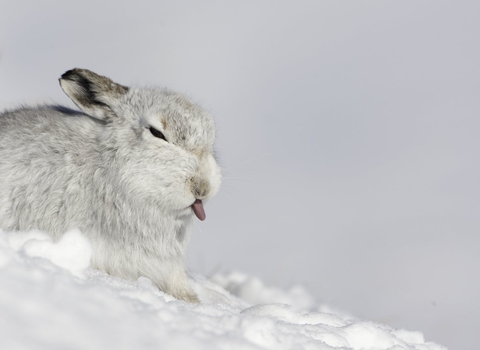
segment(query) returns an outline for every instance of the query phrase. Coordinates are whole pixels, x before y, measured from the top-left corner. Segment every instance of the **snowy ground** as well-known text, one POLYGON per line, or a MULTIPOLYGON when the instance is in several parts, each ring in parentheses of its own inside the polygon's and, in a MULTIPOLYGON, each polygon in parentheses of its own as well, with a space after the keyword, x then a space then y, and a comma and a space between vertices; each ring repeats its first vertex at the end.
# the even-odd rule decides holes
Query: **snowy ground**
POLYGON ((213 277, 193 276, 191 282, 203 303, 196 305, 187 304, 157 290, 147 278, 141 278, 136 281, 125 281, 88 268, 91 251, 88 241, 77 231, 70 231, 59 243, 52 243, 48 236, 40 232, 15 234, 0 232, 0 349, 16 350, 21 349, 197 349, 346 349, 441 350, 445 347, 424 340, 422 333, 393 329, 387 326, 354 318, 323 305, 317 305, 311 296, 301 287, 294 287, 287 291, 266 287, 260 280, 237 272, 213 277))
POLYGON ((216 149, 225 175, 221 191, 208 205, 206 222, 196 223, 188 255, 189 267, 206 275, 233 267, 259 277, 264 283, 283 287, 298 283, 306 286, 314 297, 367 319, 398 328, 421 330, 427 339, 435 340, 453 350, 480 350, 477 333, 480 325, 480 136, 480 19, 480 1, 340 1, 316 0, 284 1, 108 0, 102 1, 25 0, 0 2, 0 109, 11 109, 23 104, 58 103, 76 108, 57 84, 59 75, 75 67, 89 68, 124 85, 164 86, 187 94, 215 115, 218 134, 216 149))

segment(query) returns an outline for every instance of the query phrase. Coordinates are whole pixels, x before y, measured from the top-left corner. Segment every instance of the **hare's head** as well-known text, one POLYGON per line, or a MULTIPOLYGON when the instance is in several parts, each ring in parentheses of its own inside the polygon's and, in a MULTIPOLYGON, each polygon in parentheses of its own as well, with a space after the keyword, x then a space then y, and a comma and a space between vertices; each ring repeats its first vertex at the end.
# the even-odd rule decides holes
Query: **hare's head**
POLYGON ((213 156, 213 146, 215 138, 215 126, 211 115, 182 95, 165 89, 153 88, 131 88, 120 85, 107 78, 83 69, 72 69, 61 76, 60 83, 63 90, 81 110, 90 116, 99 120, 102 129, 98 141, 110 169, 112 178, 107 180, 118 182, 119 190, 139 201, 146 201, 155 205, 165 212, 180 216, 194 214, 202 221, 205 217, 202 201, 211 198, 219 189, 221 178, 220 169, 213 156))

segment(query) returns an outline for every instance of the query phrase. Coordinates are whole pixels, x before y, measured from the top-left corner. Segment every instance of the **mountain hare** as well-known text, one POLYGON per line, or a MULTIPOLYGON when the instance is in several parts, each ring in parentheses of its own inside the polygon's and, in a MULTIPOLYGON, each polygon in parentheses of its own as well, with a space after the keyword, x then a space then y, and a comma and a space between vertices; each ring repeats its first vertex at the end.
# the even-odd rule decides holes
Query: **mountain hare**
POLYGON ((141 276, 148 277, 163 291, 188 302, 199 302, 187 280, 184 263, 188 234, 194 215, 201 220, 206 219, 202 201, 212 197, 219 189, 221 178, 220 169, 213 156, 215 133, 214 121, 208 113, 182 95, 165 89, 125 87, 88 70, 74 68, 61 76, 60 85, 82 112, 59 106, 25 107, 2 113, 0 119, 0 228, 6 231, 39 229, 48 232, 56 241, 69 229, 77 227, 90 239, 93 248, 92 267, 126 279, 136 279, 141 276))

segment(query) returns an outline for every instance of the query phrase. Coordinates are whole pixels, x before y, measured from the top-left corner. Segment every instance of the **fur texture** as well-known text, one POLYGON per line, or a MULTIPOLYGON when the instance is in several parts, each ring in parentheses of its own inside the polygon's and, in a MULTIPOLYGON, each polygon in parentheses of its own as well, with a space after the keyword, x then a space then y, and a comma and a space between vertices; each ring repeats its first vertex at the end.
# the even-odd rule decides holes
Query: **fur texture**
POLYGON ((221 179, 220 170, 213 156, 215 128, 212 116, 182 95, 165 89, 151 88, 128 88, 87 70, 75 69, 64 74, 59 81, 64 91, 83 112, 59 106, 27 107, 5 112, 0 117, 0 228, 6 230, 22 230, 39 229, 50 233, 57 240, 69 229, 76 227, 89 237, 93 247, 92 267, 123 278, 136 279, 141 276, 148 277, 163 291, 185 301, 199 302, 187 280, 184 263, 188 233, 194 216, 191 205, 198 199, 207 200, 218 191, 221 179))

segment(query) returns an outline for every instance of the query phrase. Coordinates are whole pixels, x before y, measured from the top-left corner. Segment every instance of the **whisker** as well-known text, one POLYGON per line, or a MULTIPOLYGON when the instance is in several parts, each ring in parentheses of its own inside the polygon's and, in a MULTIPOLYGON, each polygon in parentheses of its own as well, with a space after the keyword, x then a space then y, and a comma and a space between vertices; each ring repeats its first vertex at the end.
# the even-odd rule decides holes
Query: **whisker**
POLYGON ((252 180, 241 178, 225 177, 223 177, 222 180, 234 180, 241 181, 252 182, 252 180))
POLYGON ((231 198, 234 198, 234 196, 233 196, 224 188, 220 191, 226 195, 231 198))
POLYGON ((243 165, 257 160, 262 159, 268 156, 271 156, 271 153, 268 153, 263 155, 249 159, 233 165, 224 169, 224 171, 227 171, 233 168, 235 168, 241 165, 243 165))

